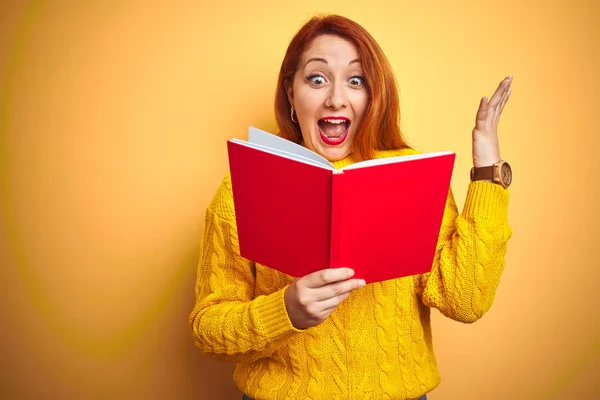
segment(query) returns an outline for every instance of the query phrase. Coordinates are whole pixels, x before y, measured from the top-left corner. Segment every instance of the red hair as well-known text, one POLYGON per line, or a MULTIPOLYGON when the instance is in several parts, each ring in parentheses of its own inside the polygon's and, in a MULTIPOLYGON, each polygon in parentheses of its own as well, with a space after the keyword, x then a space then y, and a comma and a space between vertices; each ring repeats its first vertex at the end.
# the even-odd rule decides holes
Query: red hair
POLYGON ((365 77, 369 100, 361 124, 357 128, 358 133, 354 138, 353 146, 354 156, 357 160, 365 160, 374 158, 374 151, 398 149, 409 147, 400 130, 400 112, 398 91, 394 75, 388 60, 374 38, 361 26, 353 21, 338 15, 315 16, 302 26, 290 42, 280 69, 275 99, 275 110, 276 120, 280 130, 279 135, 298 144, 302 141, 300 126, 290 120, 290 105, 286 90, 292 83, 302 55, 316 37, 327 34, 337 36, 349 41, 355 45, 365 77))

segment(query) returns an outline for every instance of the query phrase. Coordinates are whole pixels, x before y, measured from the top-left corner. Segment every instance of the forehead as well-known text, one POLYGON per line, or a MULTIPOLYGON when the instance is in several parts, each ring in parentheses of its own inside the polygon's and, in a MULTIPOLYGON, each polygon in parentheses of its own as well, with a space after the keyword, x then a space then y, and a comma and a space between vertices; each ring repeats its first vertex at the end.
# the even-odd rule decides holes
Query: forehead
POLYGON ((308 60, 312 58, 322 58, 328 61, 338 61, 343 62, 347 65, 351 61, 359 58, 358 51, 353 43, 341 37, 333 35, 320 35, 313 40, 304 52, 302 56, 302 66, 308 60))

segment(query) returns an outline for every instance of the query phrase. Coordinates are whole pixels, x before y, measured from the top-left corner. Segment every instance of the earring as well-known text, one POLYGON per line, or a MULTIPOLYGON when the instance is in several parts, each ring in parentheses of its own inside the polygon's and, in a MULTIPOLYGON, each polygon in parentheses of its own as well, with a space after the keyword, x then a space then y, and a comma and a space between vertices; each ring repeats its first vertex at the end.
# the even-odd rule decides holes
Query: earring
POLYGON ((291 107, 291 114, 290 112, 292 122, 296 123, 298 122, 297 115, 295 120, 294 118, 295 110, 293 104, 291 107))

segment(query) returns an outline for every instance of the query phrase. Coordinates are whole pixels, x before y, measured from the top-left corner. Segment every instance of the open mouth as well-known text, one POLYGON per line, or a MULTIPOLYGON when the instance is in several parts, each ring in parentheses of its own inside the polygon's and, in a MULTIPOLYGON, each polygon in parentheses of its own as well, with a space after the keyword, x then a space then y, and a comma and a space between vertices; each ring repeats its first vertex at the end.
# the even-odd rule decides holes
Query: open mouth
POLYGON ((344 117, 327 117, 319 120, 317 124, 321 138, 326 144, 334 146, 342 144, 345 140, 348 134, 351 123, 349 119, 344 117))

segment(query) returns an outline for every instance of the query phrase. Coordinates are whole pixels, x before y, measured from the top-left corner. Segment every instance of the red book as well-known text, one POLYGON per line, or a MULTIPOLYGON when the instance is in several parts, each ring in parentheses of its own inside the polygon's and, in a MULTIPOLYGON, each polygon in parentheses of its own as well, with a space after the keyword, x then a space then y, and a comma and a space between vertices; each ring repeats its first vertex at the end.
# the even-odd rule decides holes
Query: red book
POLYGON ((269 133, 250 127, 248 142, 236 139, 228 141, 229 161, 241 256, 293 276, 298 277, 326 268, 348 267, 354 269, 356 278, 361 278, 370 283, 427 272, 431 269, 451 180, 455 154, 450 152, 430 153, 363 161, 337 170, 324 158, 306 148, 269 133))

